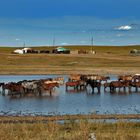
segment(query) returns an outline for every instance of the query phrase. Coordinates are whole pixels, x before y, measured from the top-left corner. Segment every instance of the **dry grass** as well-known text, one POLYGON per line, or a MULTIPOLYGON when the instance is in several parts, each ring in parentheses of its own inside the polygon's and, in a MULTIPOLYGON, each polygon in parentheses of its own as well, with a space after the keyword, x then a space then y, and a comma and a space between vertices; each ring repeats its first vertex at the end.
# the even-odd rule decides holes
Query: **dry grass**
POLYGON ((99 140, 139 140, 140 138, 140 123, 116 122, 118 123, 116 123, 110 124, 112 123, 95 123, 97 122, 91 123, 86 120, 80 120, 79 124, 73 121, 67 121, 63 123, 65 124, 59 124, 54 121, 50 121, 47 123, 32 123, 34 124, 26 123, 20 123, 14 124, 12 123, 0 124, 1 129, 0 130, 0 136, 1 140, 6 140, 10 138, 10 140, 21 140, 25 139, 32 140, 88 140, 91 133, 93 133, 96 135, 96 139, 99 140))
MULTIPOLYGON (((16 55, 10 53, 16 48, 0 47, 0 74, 58 74, 81 73, 118 74, 119 73, 139 73, 140 69, 140 56, 130 56, 129 54, 130 50, 135 49, 140 49, 140 46, 126 46, 122 47, 100 46, 94 46, 93 48, 98 53, 95 55, 80 55, 76 54, 77 50, 83 49, 86 50, 90 50, 92 46, 66 46, 66 48, 70 48, 70 50, 74 53, 65 55, 45 54, 34 54, 16 55)), ((63 124, 59 124, 54 121, 48 121, 48 123, 43 123, 44 119, 42 117, 38 120, 43 120, 31 124, 32 120, 37 120, 37 118, 13 118, 7 117, 9 118, 2 117, 0 120, 1 121, 0 126, 1 127, 0 132, 0 139, 3 140, 9 140, 7 139, 14 140, 52 140, 88 140, 90 133, 95 133, 97 140, 140 140, 140 123, 131 123, 125 122, 111 123, 92 123, 88 122, 85 118, 77 123, 73 119, 65 120, 63 124), (6 123, 6 121, 9 122, 14 119, 14 123, 6 123), (19 121, 23 119, 22 123, 19 121)), ((53 48, 39 47, 35 49, 51 49, 53 48)), ((58 120, 56 116, 54 120, 58 120)))
MULTIPOLYGON (((88 73, 110 74, 127 73, 125 72, 133 73, 137 73, 139 72, 140 62, 140 56, 130 56, 129 54, 130 50, 134 49, 135 48, 139 50, 140 46, 133 46, 115 47, 107 46, 93 46, 94 50, 96 50, 97 54, 95 55, 90 54, 86 54, 78 55, 76 52, 81 49, 85 50, 90 50, 92 46, 66 46, 66 48, 70 48, 70 49, 72 53, 70 54, 23 54, 25 55, 11 54, 11 52, 15 49, 13 48, 0 48, 0 73, 3 74, 62 74, 79 73, 83 73, 87 74, 88 73)), ((34 48, 36 49, 52 49, 51 47, 47 48, 43 47, 34 48)))

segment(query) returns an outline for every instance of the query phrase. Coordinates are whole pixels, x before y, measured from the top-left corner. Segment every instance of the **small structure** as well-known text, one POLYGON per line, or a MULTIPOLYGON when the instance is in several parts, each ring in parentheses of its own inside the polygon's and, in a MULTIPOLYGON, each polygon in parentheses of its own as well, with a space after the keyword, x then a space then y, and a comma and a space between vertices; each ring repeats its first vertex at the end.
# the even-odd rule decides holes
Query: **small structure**
POLYGON ((22 49, 17 49, 13 51, 13 53, 18 54, 33 53, 35 51, 31 48, 24 48, 22 49))
POLYGON ((140 50, 134 49, 130 51, 130 55, 140 55, 140 50))
POLYGON ((33 49, 31 48, 24 48, 22 49, 24 53, 32 53, 33 51, 33 49))
POLYGON ((63 54, 70 54, 70 50, 63 47, 58 47, 52 51, 52 53, 63 54))
POLYGON ((17 49, 13 51, 13 53, 18 54, 24 54, 24 51, 20 49, 17 49))

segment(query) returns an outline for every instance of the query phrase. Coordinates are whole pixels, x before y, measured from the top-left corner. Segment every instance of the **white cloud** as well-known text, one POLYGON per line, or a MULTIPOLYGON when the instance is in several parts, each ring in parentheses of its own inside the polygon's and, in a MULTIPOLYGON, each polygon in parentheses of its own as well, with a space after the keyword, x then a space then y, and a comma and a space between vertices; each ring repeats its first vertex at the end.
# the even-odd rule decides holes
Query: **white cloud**
POLYGON ((132 26, 128 25, 123 25, 125 26, 121 26, 115 29, 125 31, 127 30, 131 30, 132 28, 132 26))

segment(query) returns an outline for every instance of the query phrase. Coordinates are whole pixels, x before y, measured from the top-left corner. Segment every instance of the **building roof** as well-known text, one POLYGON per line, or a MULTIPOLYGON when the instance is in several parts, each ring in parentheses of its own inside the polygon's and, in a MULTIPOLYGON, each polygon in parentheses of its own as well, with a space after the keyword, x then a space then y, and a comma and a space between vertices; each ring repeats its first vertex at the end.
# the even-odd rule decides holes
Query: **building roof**
POLYGON ((57 51, 65 51, 70 50, 63 47, 57 47, 57 49, 56 47, 57 51))

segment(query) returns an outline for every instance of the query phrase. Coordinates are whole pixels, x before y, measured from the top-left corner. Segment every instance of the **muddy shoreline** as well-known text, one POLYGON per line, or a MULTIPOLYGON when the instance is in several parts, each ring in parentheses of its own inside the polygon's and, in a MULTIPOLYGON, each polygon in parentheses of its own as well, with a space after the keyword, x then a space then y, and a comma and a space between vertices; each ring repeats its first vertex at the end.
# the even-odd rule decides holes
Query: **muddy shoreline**
POLYGON ((29 123, 45 122, 50 121, 57 121, 74 120, 80 120, 82 119, 89 120, 117 120, 119 121, 124 120, 122 121, 126 120, 130 120, 128 119, 134 120, 132 119, 136 120, 140 120, 140 114, 116 114, 102 115, 90 114, 88 115, 68 115, 52 116, 0 116, 0 123, 24 123, 22 122, 29 123))

